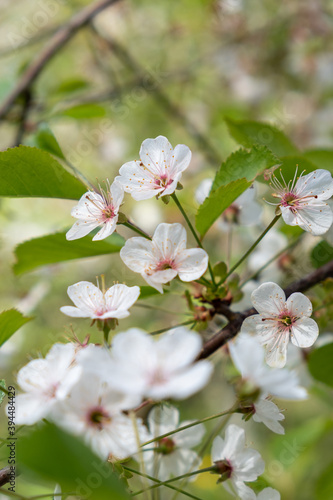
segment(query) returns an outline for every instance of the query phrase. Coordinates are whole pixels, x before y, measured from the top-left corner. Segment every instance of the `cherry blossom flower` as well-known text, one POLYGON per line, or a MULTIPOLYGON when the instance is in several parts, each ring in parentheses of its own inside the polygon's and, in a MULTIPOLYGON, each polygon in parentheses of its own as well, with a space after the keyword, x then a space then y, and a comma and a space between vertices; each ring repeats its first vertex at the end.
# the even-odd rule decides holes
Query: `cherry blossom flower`
POLYGON ((115 284, 104 292, 90 282, 82 281, 68 287, 67 292, 70 299, 72 300, 76 307, 72 306, 64 306, 60 308, 61 312, 71 317, 90 318, 100 320, 106 320, 110 318, 122 319, 128 317, 130 313, 128 310, 136 301, 140 294, 140 289, 138 286, 128 287, 123 284, 115 284))
POLYGON ((187 282, 195 280, 201 277, 207 269, 208 263, 208 255, 202 248, 194 248, 186 249, 187 236, 185 228, 179 223, 170 224, 164 223, 160 223, 157 227, 151 241, 142 237, 135 237, 128 239, 120 253, 120 257, 131 270, 140 274, 148 284, 163 294, 163 284, 167 283, 178 275, 181 280, 187 282))
POLYGON ((221 475, 220 480, 229 492, 234 492, 241 498, 245 500, 251 500, 256 498, 252 489, 247 486, 244 482, 251 482, 256 480, 258 476, 264 473, 265 465, 259 452, 251 448, 245 447, 245 430, 233 424, 227 427, 225 434, 225 440, 218 436, 214 439, 212 449, 212 461, 221 475), (224 483, 228 480, 229 484, 224 483))
POLYGON ((280 411, 278 407, 271 401, 266 399, 260 399, 253 404, 253 420, 260 423, 261 422, 267 427, 274 432, 278 434, 284 434, 285 432, 283 426, 278 422, 285 419, 284 415, 280 411))
POLYGON ((240 330, 245 333, 256 334, 260 343, 266 347, 266 362, 273 367, 282 367, 286 365, 288 343, 290 338, 293 344, 303 348, 310 347, 318 337, 319 331, 317 323, 310 317, 312 313, 312 305, 309 299, 299 292, 294 293, 286 300, 284 291, 276 284, 272 282, 262 283, 251 295, 252 302, 259 314, 251 316, 245 319, 240 330))
POLYGON ((257 339, 257 337, 253 337, 244 333, 240 333, 235 340, 228 343, 230 353, 232 360, 242 377, 253 390, 260 389, 262 398, 265 398, 269 394, 283 399, 300 400, 307 398, 307 393, 305 389, 299 386, 299 381, 296 372, 285 369, 273 369, 268 367, 264 362, 264 349, 257 339))
POLYGON ((115 178, 123 187, 126 192, 131 194, 135 200, 143 200, 157 196, 162 196, 171 195, 175 190, 184 170, 188 167, 191 159, 191 151, 186 145, 178 145, 173 149, 167 138, 163 136, 158 136, 157 138, 144 140, 140 149, 140 160, 131 161, 126 163, 120 168, 120 175, 115 178))
POLYGON ((48 417, 57 403, 65 398, 72 385, 76 383, 81 374, 81 369, 77 366, 73 366, 76 352, 76 345, 71 343, 65 344, 56 343, 50 350, 44 359, 34 359, 18 371, 17 380, 19 385, 25 392, 16 396, 16 421, 17 425, 31 425, 44 418, 48 417))
POLYGON ((212 364, 205 360, 194 363, 194 362, 202 347, 202 340, 198 333, 180 327, 172 331, 164 333, 156 340, 144 331, 134 328, 116 335, 113 339, 111 352, 114 363, 113 376, 120 390, 131 393, 139 394, 155 400, 160 400, 168 398, 184 399, 199 391, 206 385, 211 375, 213 368, 212 364))
MULTIPOLYGON (((200 424, 190 428, 176 433, 155 442, 155 449, 152 451, 152 443, 143 448, 143 456, 147 473, 163 481, 167 480, 170 476, 178 476, 186 473, 199 466, 202 460, 195 451, 191 449, 200 443, 205 432, 204 426, 200 424)), ((165 434, 191 423, 191 421, 185 421, 179 424, 179 411, 174 407, 164 405, 155 407, 150 412, 148 418, 148 427, 153 437, 165 434)))
MULTIPOLYGON (((253 185, 243 193, 225 210, 220 218, 219 217, 218 224, 219 228, 224 231, 228 231, 231 224, 243 225, 248 226, 258 224, 262 213, 262 206, 255 200, 256 192, 255 184, 253 185)), ((213 183, 212 179, 204 179, 197 189, 195 195, 196 201, 200 204, 202 204, 209 194, 213 183)))
POLYGON ((333 222, 333 216, 331 208, 325 201, 332 197, 333 193, 333 180, 330 172, 322 169, 318 169, 306 175, 301 175, 297 180, 297 169, 295 173, 294 179, 287 184, 284 179, 281 172, 282 183, 274 175, 272 178, 272 184, 276 191, 273 196, 281 199, 277 204, 280 208, 282 216, 286 224, 293 226, 298 226, 314 235, 320 235, 328 231, 333 222))
POLYGON ((97 227, 102 226, 101 228, 93 238, 93 241, 104 239, 109 236, 115 231, 119 214, 119 209, 124 197, 124 191, 121 185, 114 181, 111 186, 108 180, 106 192, 100 186, 100 192, 89 191, 82 196, 78 203, 71 211, 71 215, 78 220, 66 234, 66 240, 73 240, 81 238, 85 236, 97 227))
POLYGON ((135 426, 130 417, 124 414, 122 410, 133 408, 137 402, 137 396, 131 396, 115 389, 105 381, 105 377, 86 370, 78 381, 69 391, 65 400, 56 407, 52 419, 69 432, 83 437, 86 443, 103 459, 112 458, 116 460, 128 457, 137 452, 139 444, 149 439, 149 433, 140 419, 135 419, 135 426), (138 434, 140 443, 138 443, 136 433, 138 434))

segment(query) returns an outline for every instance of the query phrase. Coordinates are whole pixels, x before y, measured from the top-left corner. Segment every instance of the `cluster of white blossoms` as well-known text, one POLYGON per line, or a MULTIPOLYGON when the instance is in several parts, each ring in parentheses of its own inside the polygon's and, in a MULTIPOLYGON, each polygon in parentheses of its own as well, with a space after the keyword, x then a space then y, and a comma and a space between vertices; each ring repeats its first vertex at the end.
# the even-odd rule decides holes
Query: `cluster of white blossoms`
POLYGON ((156 340, 142 330, 134 329, 119 333, 114 337, 111 348, 92 344, 84 345, 72 343, 54 345, 44 359, 36 359, 31 361, 18 372, 17 380, 19 385, 24 392, 17 396, 17 410, 16 421, 17 425, 31 425, 44 418, 53 421, 70 432, 82 436, 98 455, 105 459, 109 457, 115 460, 123 459, 136 453, 140 445, 149 439, 150 434, 140 419, 128 415, 146 399, 157 402, 164 399, 185 399, 200 390, 208 383, 213 367, 209 361, 194 362, 202 347, 202 341, 197 333, 181 328, 163 334, 156 340))
MULTIPOLYGON (((119 320, 129 316, 131 308, 140 297, 140 287, 116 284, 105 290, 104 279, 102 290, 88 281, 81 281, 68 287, 68 295, 75 306, 63 306, 60 311, 71 317, 92 319, 104 333, 104 344, 71 342, 55 344, 44 358, 34 359, 18 371, 17 380, 22 392, 17 397, 16 425, 32 425, 44 419, 52 421, 69 432, 79 436, 104 460, 117 461, 131 457, 137 460, 142 456, 142 472, 161 481, 193 472, 201 464, 201 455, 193 449, 201 442, 206 428, 199 422, 190 421, 180 422, 180 411, 170 405, 160 403, 169 400, 183 400, 198 392, 209 382, 213 369, 211 361, 199 360, 202 347, 202 336, 182 326, 166 332, 156 338, 140 329, 134 328, 115 334, 109 346, 108 336, 119 320), (145 421, 136 416, 136 410, 147 404, 154 405, 145 421)), ((251 295, 252 303, 258 313, 246 318, 236 339, 228 343, 230 356, 240 376, 235 385, 238 399, 232 412, 243 414, 246 421, 250 418, 278 434, 284 434, 284 416, 271 398, 301 400, 307 398, 307 392, 299 383, 296 373, 285 368, 289 339, 297 347, 308 348, 316 341, 319 331, 316 323, 311 317, 313 304, 302 293, 294 293, 286 299, 284 291, 272 281, 261 284, 251 295)), ((174 149, 164 136, 142 142, 139 160, 124 163, 113 183, 85 193, 71 212, 77 220, 67 234, 67 240, 76 240, 99 228, 92 240, 101 240, 111 235, 119 224, 126 223, 142 235, 146 234, 129 222, 120 209, 125 193, 130 193, 135 200, 172 196, 178 205, 178 200, 174 193, 191 159, 191 152, 186 145, 177 145, 174 149)), ((188 248, 186 229, 179 223, 160 223, 152 236, 128 238, 120 252, 120 257, 128 268, 142 277, 148 285, 163 294, 163 287, 177 277, 184 282, 210 283, 204 276, 208 268, 212 275, 212 290, 218 291, 222 282, 216 284, 206 251, 202 247, 188 248)), ((317 170, 286 184, 273 179, 280 212, 285 222, 293 226, 297 225, 316 236, 328 231, 332 223, 332 212, 326 201, 333 195, 333 182, 330 172, 317 170)), ((225 438, 217 436, 213 442, 211 472, 217 473, 227 490, 243 500, 280 500, 280 494, 272 488, 266 488, 257 495, 246 483, 254 482, 264 471, 264 463, 259 452, 245 446, 245 430, 231 423, 226 429, 225 438)), ((255 198, 256 190, 253 186, 238 197, 223 215, 220 224, 224 230, 233 224, 250 225, 258 223, 262 210, 255 198)), ((206 179, 195 194, 198 203, 202 204, 211 191, 212 180, 206 179)), ((200 241, 185 214, 185 218, 199 245, 200 241)), ((221 300, 219 294, 211 300, 221 300)))

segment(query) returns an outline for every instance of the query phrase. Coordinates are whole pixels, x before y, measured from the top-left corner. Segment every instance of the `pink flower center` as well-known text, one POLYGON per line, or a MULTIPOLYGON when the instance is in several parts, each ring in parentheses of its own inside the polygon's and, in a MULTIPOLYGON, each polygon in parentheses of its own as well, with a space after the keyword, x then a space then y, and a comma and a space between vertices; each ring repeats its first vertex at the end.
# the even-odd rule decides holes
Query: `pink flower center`
POLYGON ((92 427, 99 429, 97 430, 102 430, 105 424, 109 423, 111 421, 111 417, 110 416, 103 407, 99 406, 97 406, 90 409, 89 410, 86 415, 86 420, 89 426, 92 427))
POLYGON ((169 177, 165 174, 155 180, 155 185, 158 187, 163 187, 165 188, 168 187, 171 183, 172 185, 173 179, 167 178, 169 177))
POLYGON ((112 205, 107 205, 102 211, 104 221, 105 220, 106 220, 114 218, 115 214, 114 209, 112 205))
POLYGON ((163 271, 169 269, 173 269, 174 263, 172 260, 163 260, 165 261, 160 261, 155 268, 155 272, 158 271, 163 271))

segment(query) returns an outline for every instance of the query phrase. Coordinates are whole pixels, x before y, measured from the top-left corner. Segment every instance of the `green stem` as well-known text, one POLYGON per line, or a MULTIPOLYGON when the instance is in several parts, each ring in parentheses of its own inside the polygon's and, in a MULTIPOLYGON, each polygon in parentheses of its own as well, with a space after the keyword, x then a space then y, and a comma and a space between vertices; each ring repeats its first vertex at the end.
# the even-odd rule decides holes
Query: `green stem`
MULTIPOLYGON (((147 478, 148 479, 157 483, 163 483, 159 480, 151 476, 140 472, 123 465, 122 467, 126 470, 130 472, 147 478)), ((195 500, 201 500, 201 499, 195 496, 176 487, 171 485, 166 484, 165 486, 168 488, 178 492, 195 500)))
POLYGON ((299 242, 305 233, 303 233, 295 239, 289 244, 280 251, 277 253, 263 265, 254 273, 242 283, 241 282, 240 288, 241 288, 247 283, 252 280, 256 279, 263 270, 265 269, 273 262, 286 252, 292 248, 299 243, 299 242))
MULTIPOLYGON (((216 471, 216 466, 214 465, 209 467, 195 471, 184 474, 180 476, 175 477, 163 482, 159 482, 158 484, 153 485, 148 488, 150 490, 157 488, 161 486, 166 486, 170 483, 189 477, 203 473, 208 472, 216 471)), ((141 491, 134 492, 131 496, 136 496, 148 490, 139 490, 141 491)))
POLYGON ((145 232, 133 223, 128 220, 125 222, 119 223, 132 230, 141 236, 142 236, 147 239, 152 240, 152 238, 145 232))
POLYGON ((226 415, 234 413, 238 407, 234 406, 228 410, 199 420, 197 420, 186 425, 178 428, 177 429, 156 437, 144 443, 142 446, 145 446, 156 441, 158 441, 176 433, 192 427, 209 421, 226 415))
POLYGON ((229 271, 225 277, 217 284, 219 285, 223 282, 227 281, 226 280, 239 266, 252 252, 257 246, 260 242, 273 226, 274 226, 281 216, 282 215, 278 215, 274 217, 274 218, 265 230, 263 231, 259 237, 250 248, 237 262, 229 271))
POLYGON ((192 319, 178 324, 177 325, 165 328, 156 331, 150 332, 150 335, 155 335, 163 333, 167 331, 172 330, 181 326, 190 325, 188 324, 196 323, 196 321, 192 319))
MULTIPOLYGON (((182 214, 188 226, 194 237, 200 248, 204 249, 202 244, 191 222, 181 204, 178 199, 178 198, 175 192, 171 196, 178 208, 182 214)), ((215 278, 210 262, 208 262, 208 267, 211 277, 214 288, 215 290, 217 287, 215 279, 215 278)))
POLYGON ((0 391, 4 392, 6 395, 9 395, 9 391, 4 387, 1 385, 0 386, 0 391))

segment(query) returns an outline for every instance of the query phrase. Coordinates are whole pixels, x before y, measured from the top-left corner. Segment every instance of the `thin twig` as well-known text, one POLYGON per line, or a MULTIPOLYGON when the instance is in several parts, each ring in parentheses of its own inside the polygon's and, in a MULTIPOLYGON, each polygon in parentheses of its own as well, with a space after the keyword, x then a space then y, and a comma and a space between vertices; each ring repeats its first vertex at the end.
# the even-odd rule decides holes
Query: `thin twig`
POLYGON ((100 0, 92 5, 89 5, 71 18, 68 23, 61 27, 52 37, 49 42, 45 47, 31 63, 27 68, 12 91, 7 97, 0 108, 0 120, 4 119, 12 107, 18 97, 31 87, 34 82, 50 61, 59 51, 76 33, 80 29, 87 24, 100 12, 118 1, 119 0, 100 0))

